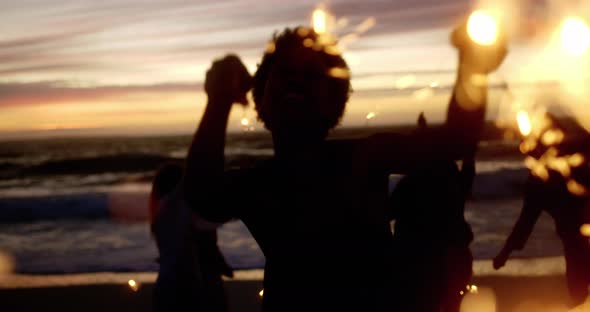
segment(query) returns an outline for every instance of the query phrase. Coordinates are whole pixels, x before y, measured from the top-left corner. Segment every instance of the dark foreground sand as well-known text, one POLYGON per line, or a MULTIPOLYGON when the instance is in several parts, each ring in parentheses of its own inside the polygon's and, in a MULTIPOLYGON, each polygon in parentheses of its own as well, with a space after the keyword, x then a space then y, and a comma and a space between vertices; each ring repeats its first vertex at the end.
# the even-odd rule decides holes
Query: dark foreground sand
MULTIPOLYGON (((150 303, 153 283, 143 283, 136 293, 124 284, 87 285, 0 289, 0 311, 105 311, 109 312, 124 311, 151 311, 150 303)), ((519 276, 482 276, 474 279, 474 284, 478 286, 479 294, 470 296, 470 308, 466 311, 481 312, 493 311, 504 312, 522 312, 529 311, 552 312, 565 312, 569 301, 564 279, 562 275, 525 277, 519 276), (492 290, 495 295, 495 300, 491 298, 492 290), (490 306, 490 302, 496 305, 496 309, 490 306)), ((260 280, 239 280, 226 282, 231 311, 260 311, 260 300, 258 293, 262 287, 260 280)))

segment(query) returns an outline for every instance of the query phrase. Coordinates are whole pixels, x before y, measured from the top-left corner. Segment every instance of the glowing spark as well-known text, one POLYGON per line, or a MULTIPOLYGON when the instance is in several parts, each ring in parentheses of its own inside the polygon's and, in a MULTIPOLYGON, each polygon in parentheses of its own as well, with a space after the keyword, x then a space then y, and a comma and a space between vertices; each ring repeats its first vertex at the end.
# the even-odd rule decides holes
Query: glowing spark
POLYGON ((339 67, 334 67, 329 69, 328 74, 331 77, 339 79, 349 79, 350 77, 350 73, 348 69, 339 67))
POLYGON ((318 34, 323 34, 327 32, 327 15, 325 11, 322 6, 319 6, 318 8, 313 11, 312 18, 312 23, 314 31, 318 34))
POLYGON ((139 284, 135 281, 133 280, 129 280, 128 283, 129 286, 133 291, 137 292, 139 288, 139 284))
POLYGON ((568 158, 568 162, 571 167, 578 167, 582 165, 585 159, 584 160, 584 156, 578 153, 575 153, 577 154, 572 155, 568 158))
POLYGON ((249 121, 248 119, 244 117, 244 118, 241 119, 241 125, 243 126, 247 126, 249 125, 249 121))
POLYGON ((413 85, 416 81, 416 77, 412 75, 407 75, 400 78, 396 81, 396 87, 401 90, 404 89, 405 89, 413 85))
POLYGON ((537 147, 537 141, 534 139, 532 138, 524 140, 520 145, 519 148, 522 153, 525 154, 529 153, 537 147))
POLYGON ((525 111, 519 111, 517 114, 517 120, 519 128, 520 131, 522 135, 527 136, 531 133, 532 129, 532 125, 530 119, 528 115, 525 111))
POLYGON ((548 167, 558 172, 564 177, 569 177, 571 174, 571 170, 568 163, 566 159, 562 157, 556 157, 554 158, 549 158, 547 161, 547 167, 548 167))
POLYGON ((274 42, 269 42, 267 45, 265 52, 269 54, 271 54, 275 52, 276 48, 276 46, 274 42))
POLYGON ((468 289, 470 293, 477 294, 478 292, 478 287, 475 285, 470 285, 472 286, 468 286, 468 289))
POLYGON ((571 17, 566 19, 562 26, 560 35, 561 39, 561 44, 563 49, 570 54, 574 56, 580 56, 586 53, 590 47, 590 29, 585 21, 579 18, 575 17, 571 17))
POLYGON ((431 88, 438 88, 440 85, 441 84, 437 81, 435 81, 433 82, 429 85, 431 88))
POLYGON ((531 170, 532 174, 541 179, 546 182, 549 178, 549 173, 545 165, 540 161, 538 161, 534 158, 529 156, 525 160, 525 165, 531 170))
POLYGON ((493 45, 497 41, 499 32, 499 28, 498 23, 494 17, 488 12, 481 10, 479 10, 472 13, 468 20, 467 29, 468 34, 471 39, 478 44, 486 46, 493 45))
POLYGON ((369 17, 359 25, 356 27, 355 31, 357 34, 361 34, 366 32, 376 25, 376 19, 373 17, 369 17))
POLYGON ((342 53, 338 46, 336 45, 329 45, 324 48, 324 52, 327 54, 337 56, 341 55, 342 53))
POLYGON ((257 294, 261 297, 263 297, 264 293, 264 289, 263 289, 257 294))
POLYGON ((304 37, 308 36, 309 32, 309 29, 302 27, 300 28, 298 28, 297 33, 299 36, 304 37))
POLYGON ((460 295, 464 295, 464 291, 460 291, 460 293, 459 291, 460 295))
POLYGON ((564 133, 560 130, 553 129, 546 131, 541 138, 542 143, 547 146, 558 144, 562 142, 564 138, 564 133))
POLYGON ((376 113, 374 112, 370 112, 366 115, 366 119, 369 120, 370 120, 376 117, 376 113))
POLYGON ((581 226, 580 231, 580 232, 583 236, 590 237, 590 224, 585 224, 581 226))
POLYGON ((569 180, 567 184, 568 191, 574 195, 578 196, 582 196, 588 193, 585 187, 577 182, 573 180, 569 180))

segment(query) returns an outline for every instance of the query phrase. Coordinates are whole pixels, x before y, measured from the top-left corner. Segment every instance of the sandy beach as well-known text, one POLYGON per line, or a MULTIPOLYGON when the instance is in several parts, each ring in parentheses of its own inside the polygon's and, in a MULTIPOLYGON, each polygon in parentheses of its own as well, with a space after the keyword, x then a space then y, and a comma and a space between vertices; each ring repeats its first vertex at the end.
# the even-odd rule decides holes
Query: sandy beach
MULTIPOLYGON (((151 311, 151 294, 156 273, 91 273, 89 274, 63 275, 16 275, 4 278, 0 292, 0 300, 4 311, 37 311, 41 310, 58 311, 151 311), (136 280, 139 286, 135 292, 127 283, 130 278, 136 280)), ((473 284, 477 286, 477 293, 468 295, 464 301, 464 312, 522 312, 531 311, 554 312, 566 312, 569 299, 563 274, 552 274, 550 275, 482 275, 474 277, 473 284)), ((249 271, 239 271, 235 279, 227 281, 226 286, 231 311, 241 312, 260 311, 260 298, 258 294, 262 287, 262 270, 253 270, 249 271)), ((582 309, 577 311, 590 311, 582 309)))

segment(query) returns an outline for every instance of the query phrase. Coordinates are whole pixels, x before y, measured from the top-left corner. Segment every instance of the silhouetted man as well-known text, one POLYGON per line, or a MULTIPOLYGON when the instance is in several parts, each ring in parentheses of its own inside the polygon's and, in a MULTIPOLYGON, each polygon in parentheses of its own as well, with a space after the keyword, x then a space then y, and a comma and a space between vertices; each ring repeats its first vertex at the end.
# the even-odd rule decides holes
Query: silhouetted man
MULTIPOLYGON (((523 249, 539 217, 543 211, 547 212, 554 220, 556 231, 562 242, 566 264, 566 276, 570 295, 575 305, 582 304, 588 295, 588 288, 590 284, 590 245, 587 237, 583 236, 580 231, 583 224, 590 223, 589 199, 588 194, 574 194, 569 190, 567 185, 570 180, 554 170, 548 170, 549 177, 545 180, 530 173, 525 186, 524 202, 521 213, 510 235, 507 239, 504 246, 493 262, 495 270, 503 267, 513 251, 523 249)), ((584 144, 584 140, 574 140, 574 142, 551 146, 544 146, 540 141, 537 149, 532 152, 533 156, 538 157, 551 148, 555 148, 563 155, 573 154, 576 150, 587 148, 584 144)), ((590 187, 590 169, 585 161, 582 166, 572 168, 571 177, 586 187, 590 187)), ((552 128, 565 131, 551 115, 547 115, 552 128)), ((584 131, 584 139, 588 139, 590 135, 584 131)), ((576 129, 583 129, 578 125, 576 129)), ((567 132, 565 136, 573 134, 567 132)))
POLYGON ((390 311, 397 302, 393 289, 391 245, 392 238, 386 213, 388 173, 409 171, 434 158, 453 160, 463 153, 465 142, 449 139, 446 131, 410 136, 394 134, 375 135, 365 139, 327 142, 326 137, 342 116, 350 91, 348 68, 341 56, 325 48, 312 30, 300 27, 286 30, 275 38, 266 52, 253 80, 253 92, 256 109, 260 118, 272 135, 276 157, 264 165, 224 174, 224 150, 227 121, 233 103, 246 103, 245 95, 252 84, 248 73, 237 57, 230 56, 215 62, 207 74, 205 88, 209 97, 206 109, 189 151, 185 181, 185 195, 193 208, 212 221, 223 222, 237 217, 245 223, 266 256, 263 311, 355 310, 362 311, 390 311))

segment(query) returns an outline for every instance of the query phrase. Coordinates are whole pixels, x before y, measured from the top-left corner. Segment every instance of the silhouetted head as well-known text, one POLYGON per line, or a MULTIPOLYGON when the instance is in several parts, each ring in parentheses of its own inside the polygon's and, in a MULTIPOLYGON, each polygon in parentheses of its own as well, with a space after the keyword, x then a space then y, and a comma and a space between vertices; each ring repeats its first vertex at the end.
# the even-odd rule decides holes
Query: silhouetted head
POLYGON ((348 75, 348 67, 345 61, 339 54, 326 52, 324 48, 317 44, 319 37, 313 30, 302 27, 287 29, 275 36, 266 51, 255 75, 253 93, 255 105, 259 117, 267 129, 271 131, 276 140, 283 140, 282 144, 289 144, 291 140, 311 140, 325 138, 330 130, 336 126, 343 114, 350 91, 350 81, 348 75), (345 76, 331 74, 335 68, 337 73, 346 72, 345 76))

